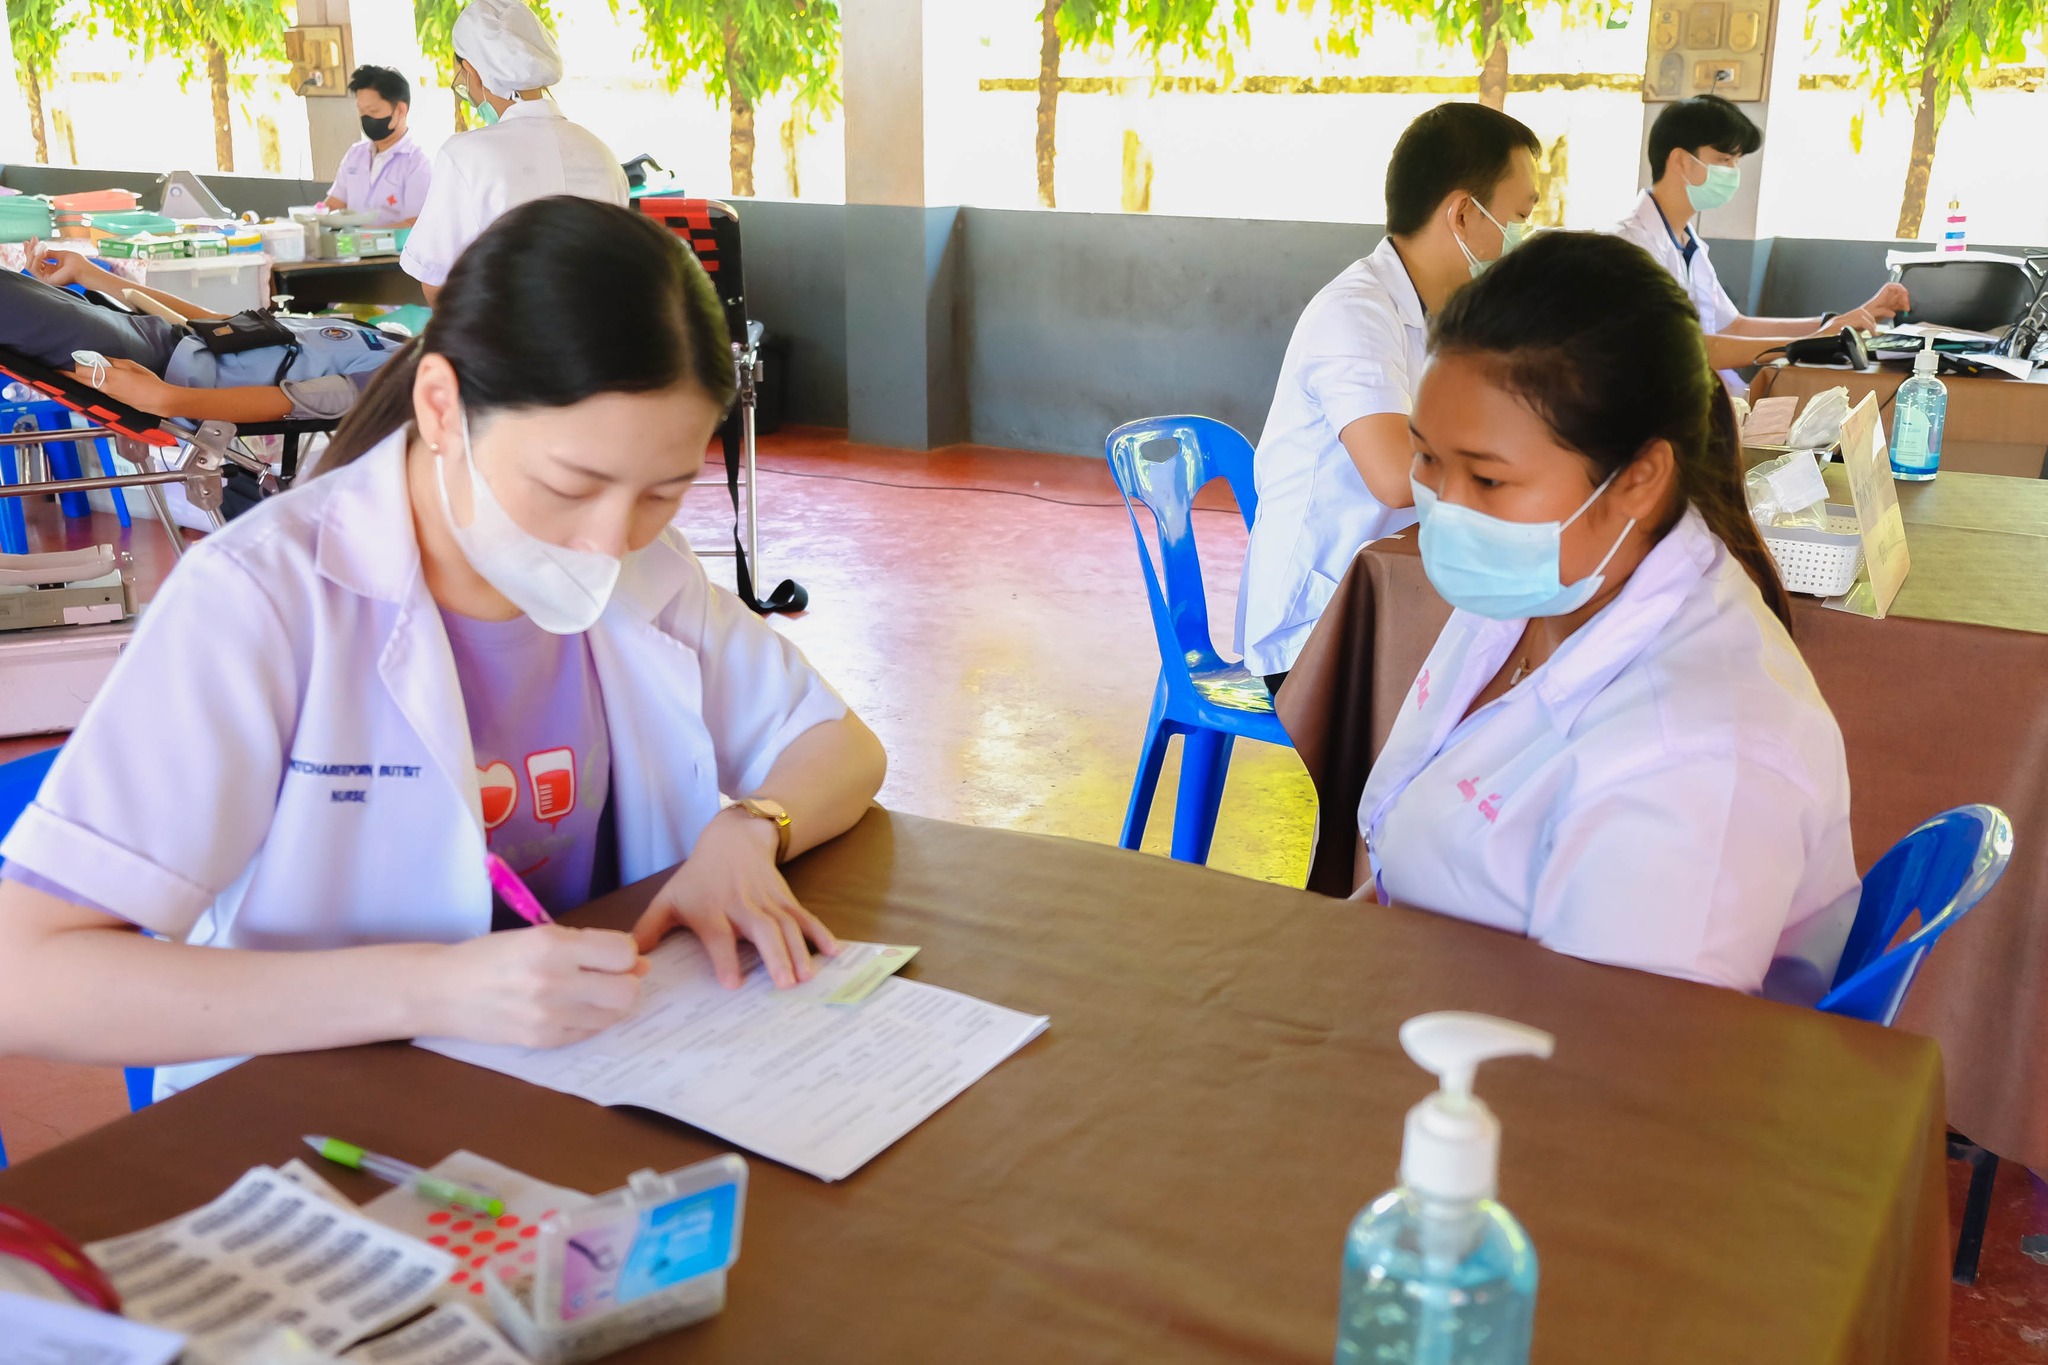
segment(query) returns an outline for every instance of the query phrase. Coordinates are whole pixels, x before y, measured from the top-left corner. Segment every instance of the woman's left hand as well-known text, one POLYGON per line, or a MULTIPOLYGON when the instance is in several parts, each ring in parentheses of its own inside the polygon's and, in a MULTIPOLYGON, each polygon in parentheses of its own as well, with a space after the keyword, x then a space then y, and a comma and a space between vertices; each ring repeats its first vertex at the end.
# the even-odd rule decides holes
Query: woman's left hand
MULTIPOLYGON (((101 392, 142 412, 159 416, 180 416, 174 409, 179 390, 139 363, 124 359, 108 360, 106 373, 97 386, 101 392)), ((91 373, 82 368, 66 371, 74 380, 91 385, 93 381, 91 373)))
POLYGON ((823 924, 797 901, 774 862, 778 833, 773 824, 735 808, 723 812, 706 827, 689 859, 669 878, 632 933, 642 953, 649 951, 674 927, 687 927, 702 940, 721 985, 735 989, 742 983, 737 944, 741 935, 753 943, 777 988, 809 980, 815 973, 810 944, 822 955, 836 955, 839 944, 823 924))

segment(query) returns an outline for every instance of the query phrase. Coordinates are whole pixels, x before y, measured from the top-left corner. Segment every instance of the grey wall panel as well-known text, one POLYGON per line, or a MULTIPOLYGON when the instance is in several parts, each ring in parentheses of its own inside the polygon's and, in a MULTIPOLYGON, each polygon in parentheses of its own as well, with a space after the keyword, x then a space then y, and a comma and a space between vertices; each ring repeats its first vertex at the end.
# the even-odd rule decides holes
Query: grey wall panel
MULTIPOLYGON (((1918 253, 1933 250, 1930 243, 1780 238, 1772 240, 1761 305, 1752 311, 1764 316, 1798 317, 1852 309, 1867 301, 1888 278, 1884 262, 1887 252, 1895 248, 1918 253)), ((1972 243, 1975 249, 2018 256, 2042 249, 1972 243)))
POLYGON ((965 209, 965 269, 961 290, 972 440, 985 444, 1099 456, 1105 433, 1123 421, 1168 412, 1200 412, 1226 421, 1257 438, 1287 342, 1301 309, 1321 286, 1378 242, 1381 229, 1351 225, 970 209, 965 209))
POLYGON ((733 204, 740 216, 750 316, 762 322, 789 345, 789 421, 842 428, 848 425, 845 206, 777 201, 739 200, 733 204))

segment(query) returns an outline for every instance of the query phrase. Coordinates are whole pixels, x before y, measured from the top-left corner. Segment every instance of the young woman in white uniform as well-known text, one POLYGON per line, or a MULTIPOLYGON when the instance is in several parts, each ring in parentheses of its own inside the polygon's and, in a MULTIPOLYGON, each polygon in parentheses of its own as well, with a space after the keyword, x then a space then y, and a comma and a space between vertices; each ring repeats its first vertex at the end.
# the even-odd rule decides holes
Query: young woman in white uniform
POLYGON ((514 209, 463 255, 425 335, 380 375, 330 449, 321 474, 195 547, 171 577, 0 857, 0 1051, 98 1063, 167 1065, 159 1090, 179 1089, 243 1056, 432 1034, 544 1047, 581 1038, 624 1016, 636 1000, 641 954, 677 924, 698 933, 727 984, 737 984, 735 938, 752 941, 778 985, 805 979, 834 939, 792 896, 777 861, 842 833, 865 812, 884 772, 881 746, 792 646, 716 587, 669 523, 735 390, 730 352, 715 291, 689 251, 650 219, 588 200, 556 197, 514 209), (518 924, 493 908, 485 850, 506 856, 552 911, 681 863, 632 934, 518 924))
POLYGON ((1367 543, 1413 523, 1407 480, 1407 420, 1426 357, 1427 318, 1460 286, 1515 245, 1537 200, 1533 155, 1541 146, 1529 128, 1497 111, 1470 102, 1443 104, 1417 118, 1398 140, 1385 175, 1388 234, 1374 250, 1328 283, 1305 308, 1287 349, 1254 466, 1258 500, 1240 591, 1235 641, 1248 669, 1276 688, 1297 657, 1353 557, 1367 543))
POLYGON ((562 79, 563 65, 555 43, 532 10, 520 0, 472 0, 455 22, 451 35, 457 58, 456 96, 476 109, 487 125, 450 137, 437 155, 428 192, 400 259, 402 268, 420 282, 431 304, 462 251, 502 213, 526 201, 554 195, 577 195, 623 206, 629 203, 629 186, 616 156, 596 135, 565 118, 547 91, 562 79))
POLYGON ((1754 992, 1782 955, 1774 988, 1810 997, 1833 970, 1859 890, 1850 841, 1848 784, 1841 734, 1788 633, 1789 603, 1744 503, 1733 410, 1708 365, 1692 301, 1646 252, 1614 236, 1558 232, 1535 239, 1452 300, 1437 322, 1412 425, 1422 561, 1432 584, 1456 609, 1416 680, 1368 781, 1359 812, 1374 879, 1361 893, 1527 935, 1563 953, 1754 992))

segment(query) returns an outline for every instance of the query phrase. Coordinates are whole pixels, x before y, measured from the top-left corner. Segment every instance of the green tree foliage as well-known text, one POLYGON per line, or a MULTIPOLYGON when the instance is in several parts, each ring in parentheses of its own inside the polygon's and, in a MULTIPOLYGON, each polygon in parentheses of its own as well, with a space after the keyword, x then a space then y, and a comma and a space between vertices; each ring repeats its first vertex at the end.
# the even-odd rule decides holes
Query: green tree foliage
MULTIPOLYGON (((1359 38, 1370 33, 1376 10, 1404 21, 1422 20, 1431 24, 1440 44, 1447 48, 1467 47, 1479 65, 1479 103, 1503 110, 1509 87, 1509 49, 1528 43, 1532 35, 1530 15, 1538 9, 1548 7, 1569 23, 1603 17, 1609 8, 1604 0, 1328 0, 1332 22, 1325 45, 1331 52, 1354 57, 1359 54, 1359 38)), ((1299 7, 1313 11, 1321 0, 1308 0, 1299 7)))
POLYGON ((63 40, 78 25, 65 14, 63 0, 7 0, 8 23, 17 76, 28 108, 37 162, 47 164, 49 160, 46 121, 42 97, 55 73, 55 65, 63 40))
POLYGON ((1862 78, 1882 103, 1894 96, 1906 98, 1916 117, 1896 236, 1910 240, 1920 235, 1938 137, 1951 100, 1959 94, 1968 105, 1974 80, 1993 66, 2023 61, 2029 40, 2048 30, 2048 0, 1846 0, 1843 10, 1842 51, 1859 63, 1862 78))
POLYGON ((286 21, 284 7, 275 0, 93 0, 96 15, 105 18, 115 33, 136 48, 146 60, 167 54, 183 61, 182 81, 188 82, 203 65, 211 89, 217 168, 222 171, 234 170, 230 97, 230 66, 235 60, 251 57, 281 61, 286 21))
MULTIPOLYGON (((688 78, 701 78, 714 98, 726 103, 730 116, 729 159, 733 194, 754 195, 755 111, 760 99, 788 91, 804 116, 831 108, 839 99, 840 18, 837 0, 638 0, 645 25, 640 55, 653 60, 672 92, 688 78)), ((626 0, 612 0, 615 13, 626 0)))
POLYGON ((1172 50, 1195 60, 1228 60, 1232 41, 1248 42, 1251 0, 1041 0, 1041 59, 1037 91, 1036 152, 1038 199, 1043 206, 1056 208, 1055 173, 1060 66, 1063 51, 1111 47, 1126 34, 1137 48, 1157 61, 1172 50))
MULTIPOLYGON (((424 57, 432 63, 443 87, 452 86, 457 62, 452 38, 454 24, 468 0, 413 0, 416 37, 424 57)), ((549 0, 527 0, 528 5, 551 31, 555 28, 555 20, 549 0)), ((455 127, 461 131, 469 126, 470 110, 460 99, 455 101, 455 127)))

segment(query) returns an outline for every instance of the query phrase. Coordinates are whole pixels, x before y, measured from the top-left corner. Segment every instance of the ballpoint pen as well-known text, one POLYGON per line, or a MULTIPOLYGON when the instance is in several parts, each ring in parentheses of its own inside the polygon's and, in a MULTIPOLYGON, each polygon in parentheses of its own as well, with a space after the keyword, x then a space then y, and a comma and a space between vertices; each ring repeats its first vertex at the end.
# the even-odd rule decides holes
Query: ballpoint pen
POLYGON ((398 1159, 370 1152, 340 1139, 307 1134, 303 1140, 322 1157, 337 1164, 366 1172, 395 1185, 408 1189, 431 1202, 461 1205, 496 1217, 504 1212, 503 1202, 499 1198, 435 1176, 415 1165, 398 1159))

